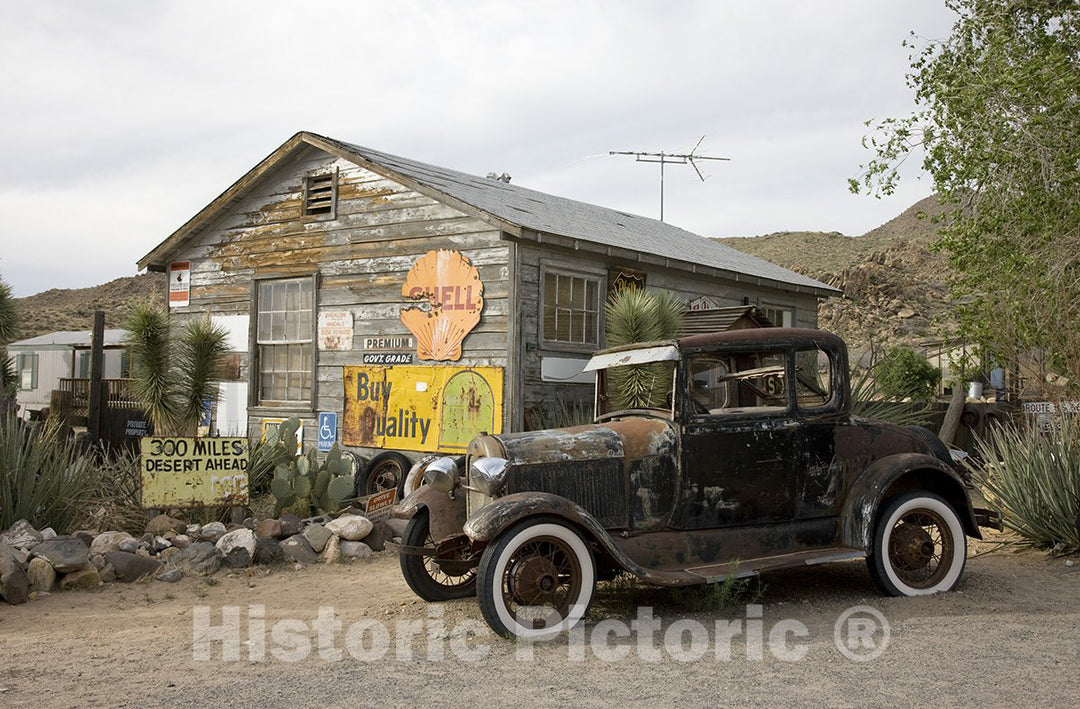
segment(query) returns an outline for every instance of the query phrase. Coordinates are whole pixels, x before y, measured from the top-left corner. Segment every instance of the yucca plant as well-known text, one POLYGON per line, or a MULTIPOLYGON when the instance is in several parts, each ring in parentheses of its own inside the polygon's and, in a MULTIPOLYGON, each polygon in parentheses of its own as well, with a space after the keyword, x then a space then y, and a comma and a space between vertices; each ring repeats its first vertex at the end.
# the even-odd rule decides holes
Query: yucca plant
POLYGON ((852 415, 884 421, 903 426, 924 425, 929 421, 930 406, 925 402, 916 402, 908 403, 892 401, 880 393, 875 377, 876 363, 867 368, 862 368, 852 363, 849 376, 851 405, 852 415))
POLYGON ((51 527, 59 533, 66 533, 81 520, 82 508, 97 495, 101 475, 93 459, 81 454, 74 440, 66 436, 58 422, 52 421, 42 424, 27 424, 10 415, 0 425, 0 529, 6 529, 18 520, 25 519, 36 528, 51 527))
MULTIPOLYGON (((631 287, 612 295, 605 304, 607 345, 611 347, 630 344, 677 338, 682 327, 685 305, 681 299, 666 290, 649 291, 631 287)), ((658 363, 617 367, 608 370, 609 392, 617 409, 664 407, 666 395, 671 389, 673 363, 658 363)))
POLYGON ((13 403, 17 384, 16 379, 17 375, 8 356, 5 345, 15 339, 18 326, 18 316, 9 285, 0 279, 0 418, 6 418, 13 403))
POLYGON ((1047 548, 1062 552, 1080 551, 1080 415, 1061 414, 1060 427, 1053 431, 1041 432, 1035 427, 1000 426, 993 429, 989 438, 976 443, 977 458, 983 460, 981 464, 972 464, 976 478, 981 484, 990 503, 1002 509, 1005 525, 1019 535, 1025 544, 1039 548, 1047 548))
POLYGON ((152 306, 138 304, 133 307, 125 324, 127 332, 126 342, 132 361, 132 393, 146 412, 157 435, 194 435, 202 415, 205 401, 215 402, 217 395, 217 383, 220 379, 222 358, 227 350, 225 331, 206 320, 198 319, 190 321, 176 337, 167 314, 152 306))

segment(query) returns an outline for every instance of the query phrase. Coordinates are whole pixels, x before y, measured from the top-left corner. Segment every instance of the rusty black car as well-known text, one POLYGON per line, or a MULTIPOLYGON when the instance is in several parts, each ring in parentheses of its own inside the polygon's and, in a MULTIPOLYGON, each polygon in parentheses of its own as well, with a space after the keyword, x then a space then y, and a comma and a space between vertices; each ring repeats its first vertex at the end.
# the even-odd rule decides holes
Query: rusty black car
POLYGON ((465 457, 428 458, 415 472, 426 483, 399 503, 395 514, 410 519, 399 553, 404 579, 423 600, 436 601, 476 594, 486 622, 500 635, 529 637, 571 627, 585 616, 598 581, 627 571, 647 583, 671 586, 702 584, 776 569, 864 557, 873 581, 886 595, 909 596, 947 591, 956 586, 966 563, 966 537, 980 538, 979 525, 993 524, 994 512, 973 509, 969 496, 970 482, 940 440, 927 430, 852 416, 846 345, 837 336, 811 329, 767 328, 734 331, 600 351, 586 365, 596 376, 594 423, 570 428, 474 437, 465 457), (655 396, 628 402, 620 392, 630 371, 649 380, 655 396))

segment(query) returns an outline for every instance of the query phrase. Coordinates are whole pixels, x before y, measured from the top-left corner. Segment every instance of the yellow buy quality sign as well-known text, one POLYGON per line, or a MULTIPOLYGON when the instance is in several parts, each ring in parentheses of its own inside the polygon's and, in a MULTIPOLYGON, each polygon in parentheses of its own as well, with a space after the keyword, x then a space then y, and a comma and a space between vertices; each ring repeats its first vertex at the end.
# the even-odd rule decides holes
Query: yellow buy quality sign
POLYGON ((140 440, 141 450, 140 460, 142 504, 143 508, 188 508, 242 505, 248 502, 248 440, 242 437, 211 438, 163 437, 145 437, 140 440))
POLYGON ((421 366, 350 366, 344 368, 344 407, 343 444, 353 446, 427 452, 464 452, 470 440, 479 432, 498 433, 502 431, 503 407, 503 367, 421 366))

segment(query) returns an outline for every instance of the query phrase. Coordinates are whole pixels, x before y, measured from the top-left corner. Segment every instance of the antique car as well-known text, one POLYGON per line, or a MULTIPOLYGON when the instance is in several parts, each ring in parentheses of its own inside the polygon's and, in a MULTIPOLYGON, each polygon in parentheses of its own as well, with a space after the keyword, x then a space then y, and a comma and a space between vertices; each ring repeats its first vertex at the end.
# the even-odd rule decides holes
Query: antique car
POLYGON ((967 475, 954 464, 948 448, 928 430, 852 416, 846 347, 840 338, 819 330, 764 327, 605 350, 595 354, 585 368, 596 373, 594 423, 570 428, 474 437, 464 457, 430 457, 411 472, 425 482, 397 505, 395 515, 410 519, 400 547, 400 564, 407 583, 423 600, 437 601, 477 594, 483 616, 492 629, 503 636, 537 636, 572 627, 586 615, 597 581, 627 572, 648 583, 671 586, 702 584, 782 568, 864 557, 875 584, 887 595, 910 596, 952 590, 966 565, 966 536, 980 538, 979 525, 994 526, 996 513, 971 507, 967 475))

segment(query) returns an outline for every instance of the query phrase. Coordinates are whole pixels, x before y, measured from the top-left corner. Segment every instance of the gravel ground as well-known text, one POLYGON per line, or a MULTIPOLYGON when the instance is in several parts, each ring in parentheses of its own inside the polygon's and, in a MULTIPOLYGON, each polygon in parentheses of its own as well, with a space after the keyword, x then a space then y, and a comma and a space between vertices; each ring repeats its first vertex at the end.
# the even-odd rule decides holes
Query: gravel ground
POLYGON ((602 588, 586 623, 576 634, 533 646, 519 646, 487 634, 474 598, 430 606, 412 596, 389 552, 359 563, 296 570, 288 567, 179 583, 112 584, 97 591, 59 594, 21 607, 0 606, 0 706, 251 706, 298 705, 357 706, 561 704, 590 707, 642 702, 666 706, 765 705, 1028 705, 1075 706, 1080 704, 1080 567, 1034 553, 998 552, 972 557, 956 592, 911 600, 879 597, 860 561, 768 574, 754 604, 739 603, 712 614, 694 611, 701 594, 681 595, 614 584, 602 588), (626 625, 639 615, 637 604, 648 604, 659 629, 626 625), (225 642, 206 641, 206 629, 225 628, 228 613, 236 613, 236 632, 221 630, 225 642))

